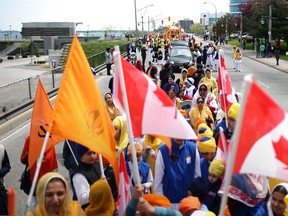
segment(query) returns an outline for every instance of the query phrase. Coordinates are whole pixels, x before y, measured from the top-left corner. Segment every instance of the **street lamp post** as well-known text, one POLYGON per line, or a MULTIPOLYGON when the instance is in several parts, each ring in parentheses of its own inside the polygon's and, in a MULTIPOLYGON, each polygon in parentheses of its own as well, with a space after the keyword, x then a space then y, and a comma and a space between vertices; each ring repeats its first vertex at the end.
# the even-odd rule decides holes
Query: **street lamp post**
POLYGON ((137 19, 137 9, 135 8, 137 8, 136 4, 136 0, 134 0, 134 6, 135 20, 135 33, 137 34, 138 33, 138 29, 137 24, 138 26, 137 19))
POLYGON ((9 35, 9 39, 11 42, 11 25, 9 25, 9 30, 10 28, 9 35))
MULTIPOLYGON (((143 15, 141 12, 141 17, 142 27, 142 35, 144 31, 144 25, 143 18, 146 12, 146 10, 145 10, 143 15)), ((148 5, 138 10, 138 12, 140 12, 144 9, 149 8, 147 7, 155 6, 152 4, 150 5, 148 5)))
POLYGON ((217 8, 215 4, 211 2, 204 2, 204 4, 210 4, 214 6, 215 12, 215 23, 217 20, 217 8))

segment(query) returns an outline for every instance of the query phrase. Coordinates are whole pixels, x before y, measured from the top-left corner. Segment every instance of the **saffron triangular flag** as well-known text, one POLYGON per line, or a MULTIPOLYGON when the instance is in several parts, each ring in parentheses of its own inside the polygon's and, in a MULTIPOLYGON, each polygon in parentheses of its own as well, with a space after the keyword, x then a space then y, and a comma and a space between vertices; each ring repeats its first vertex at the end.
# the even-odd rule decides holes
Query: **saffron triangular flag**
MULTIPOLYGON (((39 80, 37 90, 35 96, 34 103, 31 120, 30 131, 30 136, 28 156, 28 160, 29 168, 31 169, 39 157, 44 141, 45 135, 48 129, 48 125, 50 120, 52 116, 53 109, 41 80, 39 80)), ((50 134, 48 141, 46 150, 52 146, 64 140, 64 138, 56 135, 50 134)))
POLYGON ((75 142, 82 144, 91 150, 103 155, 111 164, 115 173, 115 177, 118 183, 118 172, 117 157, 115 148, 114 137, 115 131, 106 108, 97 84, 93 76, 87 59, 77 36, 75 36, 73 40, 63 75, 55 105, 53 115, 51 133, 53 134, 57 134, 75 142))
POLYGON ((118 155, 120 155, 119 162, 119 177, 118 196, 118 211, 119 215, 124 215, 125 211, 126 208, 130 200, 130 194, 129 190, 130 186, 129 185, 128 174, 126 165, 124 157, 122 152, 118 155))
POLYGON ((174 104, 164 91, 158 86, 146 75, 121 57, 117 59, 116 55, 120 55, 120 53, 116 53, 114 57, 114 95, 122 109, 124 110, 124 103, 122 95, 122 90, 126 93, 128 101, 131 122, 134 136, 138 137, 144 134, 151 134, 182 139, 197 139, 196 135, 179 110, 175 108, 174 104), (120 72, 123 72, 125 89, 121 89, 120 82, 120 72), (116 60, 120 58, 120 63, 116 60))
MULTIPOLYGON (((250 86, 247 90, 246 103, 241 105, 240 109, 244 109, 240 124, 235 126, 238 127, 240 135, 237 143, 238 149, 235 160, 234 167, 234 173, 256 173, 284 180, 288 180, 288 131, 288 122, 287 113, 257 84, 255 80, 250 80, 246 82, 251 82, 250 86)), ((238 124, 239 118, 242 116, 239 116, 236 124, 238 124)))
POLYGON ((220 63, 218 69, 218 86, 220 105, 222 110, 227 114, 229 109, 232 104, 237 103, 237 101, 233 91, 229 75, 227 71, 226 66, 224 59, 222 55, 219 55, 219 59, 220 63))

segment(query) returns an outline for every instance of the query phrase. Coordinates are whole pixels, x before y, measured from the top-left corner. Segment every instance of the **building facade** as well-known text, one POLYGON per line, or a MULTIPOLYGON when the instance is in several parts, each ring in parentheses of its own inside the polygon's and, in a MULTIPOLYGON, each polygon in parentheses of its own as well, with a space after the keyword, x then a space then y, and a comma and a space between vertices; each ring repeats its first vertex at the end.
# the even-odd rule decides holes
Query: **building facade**
POLYGON ((229 4, 230 9, 230 13, 240 12, 238 5, 241 3, 245 3, 249 1, 247 0, 230 0, 230 6, 229 4))
POLYGON ((23 27, 22 28, 22 36, 24 39, 28 39, 31 37, 37 37, 44 38, 42 37, 61 36, 72 37, 76 33, 75 28, 76 30, 76 23, 72 22, 30 22, 26 23, 22 23, 23 27))

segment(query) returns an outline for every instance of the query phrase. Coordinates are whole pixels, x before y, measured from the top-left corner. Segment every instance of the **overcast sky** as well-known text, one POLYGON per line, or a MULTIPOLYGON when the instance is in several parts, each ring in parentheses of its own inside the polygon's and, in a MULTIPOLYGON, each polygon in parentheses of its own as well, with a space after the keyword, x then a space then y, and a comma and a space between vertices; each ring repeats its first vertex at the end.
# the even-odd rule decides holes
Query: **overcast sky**
MULTIPOLYGON (((135 29, 135 17, 134 0, 81 0, 79 1, 73 0, 1 0, 0 13, 1 20, 0 25, 0 30, 4 31, 9 30, 11 24, 11 30, 16 30, 21 31, 22 26, 22 22, 82 22, 83 24, 78 26, 76 30, 102 30, 106 28, 112 29, 129 30, 135 29)), ((174 1, 170 0, 136 0, 137 11, 137 22, 141 22, 141 16, 143 16, 145 29, 148 29, 148 17, 158 19, 160 24, 162 18, 167 20, 169 15, 172 21, 176 22, 180 19, 188 18, 193 20, 198 23, 200 19, 200 13, 215 13, 215 5, 218 13, 222 12, 224 13, 229 11, 229 0, 210 0, 208 4, 204 4, 204 0, 178 0, 174 1)), ((143 28, 139 24, 138 29, 143 28)))

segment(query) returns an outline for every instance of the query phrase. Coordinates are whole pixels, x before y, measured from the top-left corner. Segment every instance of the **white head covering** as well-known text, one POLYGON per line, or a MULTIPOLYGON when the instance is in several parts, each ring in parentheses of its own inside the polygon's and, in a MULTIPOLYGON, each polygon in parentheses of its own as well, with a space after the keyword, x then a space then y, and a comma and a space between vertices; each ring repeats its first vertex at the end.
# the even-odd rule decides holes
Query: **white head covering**
MULTIPOLYGON (((272 191, 271 194, 271 195, 267 204, 268 216, 274 216, 271 206, 272 195, 274 192, 275 188, 279 186, 283 186, 287 191, 288 193, 288 183, 282 182, 284 183, 280 183, 276 185, 275 186, 272 191)), ((283 215, 286 215, 288 210, 287 207, 287 206, 286 204, 286 208, 285 210, 286 214, 283 215)))

